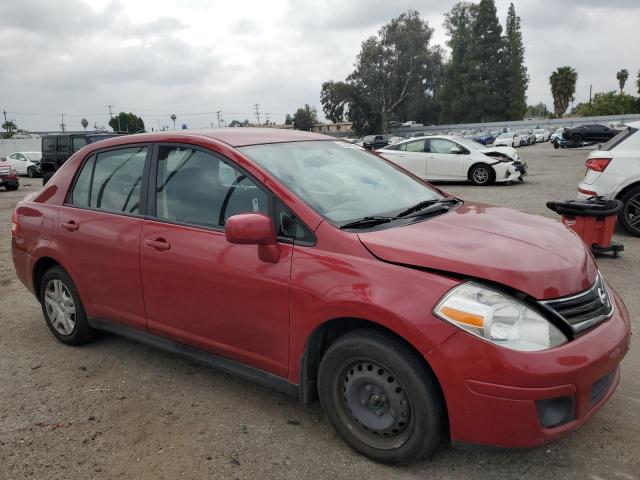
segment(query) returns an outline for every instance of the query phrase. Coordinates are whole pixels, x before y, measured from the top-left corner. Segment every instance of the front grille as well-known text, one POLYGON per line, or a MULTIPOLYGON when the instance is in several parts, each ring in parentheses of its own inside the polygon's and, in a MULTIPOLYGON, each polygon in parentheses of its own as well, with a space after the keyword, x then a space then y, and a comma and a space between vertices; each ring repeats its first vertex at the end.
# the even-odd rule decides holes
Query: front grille
POLYGON ((0 167, 0 176, 8 176, 10 173, 10 167, 0 167))
POLYGON ((546 306, 567 322, 574 332, 578 332, 590 327, 604 320, 610 316, 613 310, 613 306, 610 299, 608 290, 601 276, 599 274, 596 281, 592 287, 582 293, 569 297, 567 297, 541 302, 546 306))
POLYGON ((590 397, 590 406, 593 407, 605 396, 609 389, 614 379, 615 372, 612 372, 594 383, 592 386, 590 397))

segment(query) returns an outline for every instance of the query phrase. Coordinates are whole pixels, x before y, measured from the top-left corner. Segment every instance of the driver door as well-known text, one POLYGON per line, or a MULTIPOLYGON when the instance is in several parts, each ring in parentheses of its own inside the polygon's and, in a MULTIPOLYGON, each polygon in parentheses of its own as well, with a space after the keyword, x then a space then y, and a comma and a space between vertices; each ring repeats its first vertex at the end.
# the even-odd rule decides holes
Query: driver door
POLYGON ((444 138, 431 138, 429 141, 429 152, 427 156, 427 178, 430 180, 455 180, 466 179, 463 170, 465 155, 466 150, 454 142, 444 138), (458 149, 456 154, 452 149, 458 149))
POLYGON ((226 221, 230 216, 244 212, 259 212, 270 214, 271 195, 248 176, 225 159, 207 150, 183 144, 157 146, 152 164, 149 192, 150 215, 143 225, 140 250, 143 288, 148 330, 152 333, 226 357, 281 376, 286 376, 288 360, 289 322, 289 276, 293 245, 282 243, 280 260, 276 263, 265 263, 259 259, 256 246, 232 244, 226 241, 224 230, 226 221))

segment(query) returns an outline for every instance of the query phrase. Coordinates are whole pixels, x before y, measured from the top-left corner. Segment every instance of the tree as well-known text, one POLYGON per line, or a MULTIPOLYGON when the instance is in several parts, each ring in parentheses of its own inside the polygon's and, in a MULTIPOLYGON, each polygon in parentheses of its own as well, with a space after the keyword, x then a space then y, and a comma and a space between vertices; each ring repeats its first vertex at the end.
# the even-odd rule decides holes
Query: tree
POLYGON ((351 92, 351 86, 343 81, 335 82, 333 81, 323 82, 321 91, 320 98, 326 118, 335 123, 343 121, 345 116, 345 109, 352 95, 351 92))
POLYGON ((572 113, 579 116, 631 114, 640 113, 640 98, 635 97, 624 93, 618 93, 614 90, 607 92, 600 92, 595 94, 592 100, 591 104, 587 103, 581 103, 572 110, 572 113))
POLYGON ((176 128, 176 126, 175 125, 177 117, 176 114, 172 114, 170 117, 173 123, 173 125, 174 131, 176 128))
POLYGON ((145 132, 145 127, 144 122, 141 118, 130 112, 129 113, 121 112, 118 115, 110 119, 109 126, 115 131, 134 133, 145 132))
POLYGON ((640 94, 640 69, 637 74, 636 86, 637 88, 638 94, 640 94))
MULTIPOLYGON (((379 30, 378 35, 370 37, 362 43, 361 50, 356 59, 355 69, 346 82, 351 85, 353 97, 362 100, 363 104, 355 107, 361 113, 367 113, 370 107, 380 115, 381 127, 386 130, 390 118, 403 102, 408 101, 411 91, 422 86, 423 95, 428 88, 427 82, 431 79, 428 71, 439 52, 429 46, 433 31, 417 12, 411 10, 393 19, 379 30)), ((360 113, 355 113, 349 117, 358 117, 360 113)))
POLYGON ((506 70, 504 79, 505 87, 505 114, 504 118, 507 120, 521 120, 524 116, 526 109, 526 92, 529 80, 527 73, 527 69, 524 64, 524 48, 522 38, 520 17, 516 15, 513 3, 511 3, 509 7, 506 25, 506 32, 504 40, 505 44, 505 68, 506 70))
POLYGON ((3 138, 12 138, 14 134, 15 134, 17 130, 17 126, 15 122, 10 120, 6 120, 2 125, 2 127, 5 131, 3 138))
POLYGON ((81 124, 85 132, 89 124, 88 120, 84 118, 81 120, 81 124))
POLYGON ((305 104, 305 106, 297 109, 297 110, 293 117, 293 124, 295 129, 298 130, 310 131, 314 123, 317 123, 317 113, 315 108, 305 104))
POLYGON ((622 94, 625 84, 629 76, 629 72, 625 69, 621 69, 616 73, 616 77, 619 83, 620 91, 621 95, 622 94))
POLYGON ((549 78, 551 87, 551 91, 554 101, 554 112, 558 118, 564 115, 571 100, 574 96, 577 78, 577 73, 571 66, 564 66, 556 69, 549 78))
POLYGON ((290 114, 286 114, 285 123, 285 125, 289 125, 293 124, 293 118, 290 114))
POLYGON ((539 104, 533 105, 527 107, 525 115, 527 117, 546 117, 549 113, 547 106, 541 102, 539 104))

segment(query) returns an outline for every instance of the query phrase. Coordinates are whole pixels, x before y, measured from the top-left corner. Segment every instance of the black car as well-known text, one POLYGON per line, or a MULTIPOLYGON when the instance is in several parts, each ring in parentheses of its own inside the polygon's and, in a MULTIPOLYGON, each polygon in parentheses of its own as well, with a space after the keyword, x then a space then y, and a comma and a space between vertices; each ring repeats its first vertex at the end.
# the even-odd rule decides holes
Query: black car
POLYGON ((619 130, 612 129, 603 125, 594 124, 592 125, 584 125, 571 128, 566 128, 562 134, 564 140, 569 140, 575 144, 579 144, 583 142, 605 142, 612 138, 619 133, 619 130))
POLYGON ((375 150, 389 145, 389 137, 386 135, 369 135, 362 138, 363 145, 366 149, 375 150))
POLYGON ((43 186, 47 182, 59 167, 78 150, 87 145, 102 140, 123 135, 116 133, 94 133, 90 134, 82 133, 74 133, 70 134, 61 134, 47 135, 42 137, 42 153, 41 170, 43 177, 43 186))

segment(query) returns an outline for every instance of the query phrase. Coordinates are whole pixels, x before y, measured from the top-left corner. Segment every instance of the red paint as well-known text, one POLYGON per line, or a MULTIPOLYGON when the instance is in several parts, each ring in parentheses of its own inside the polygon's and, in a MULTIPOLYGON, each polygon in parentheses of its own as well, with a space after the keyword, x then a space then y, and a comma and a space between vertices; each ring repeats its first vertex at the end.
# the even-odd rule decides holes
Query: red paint
POLYGON ((24 199, 16 208, 12 254, 18 277, 32 292, 34 267, 40 257, 54 258, 74 279, 89 315, 108 319, 242 362, 299 383, 301 359, 311 333, 327 321, 352 317, 378 324, 402 337, 427 359, 443 389, 453 440, 507 446, 530 446, 550 441, 582 424, 599 408, 614 391, 617 379, 603 400, 592 409, 588 404, 589 387, 599 378, 616 370, 629 345, 629 314, 616 294, 614 316, 579 338, 552 350, 526 353, 505 349, 474 337, 433 316, 433 306, 466 275, 510 287, 541 300, 577 293, 592 284, 598 272, 594 260, 577 235, 558 222, 489 205, 467 203, 447 214, 407 226, 357 234, 335 228, 233 147, 272 142, 334 139, 315 134, 269 129, 231 129, 202 132, 175 132, 120 137, 93 144, 69 159, 41 191, 24 199), (315 233, 316 245, 302 246, 277 241, 270 219, 262 214, 248 213, 229 218, 225 232, 67 206, 63 205, 74 175, 84 158, 95 150, 111 146, 160 141, 187 143, 211 149, 245 169, 295 213, 315 233), (576 394, 578 419, 557 429, 541 429, 533 401, 562 394, 576 394))

